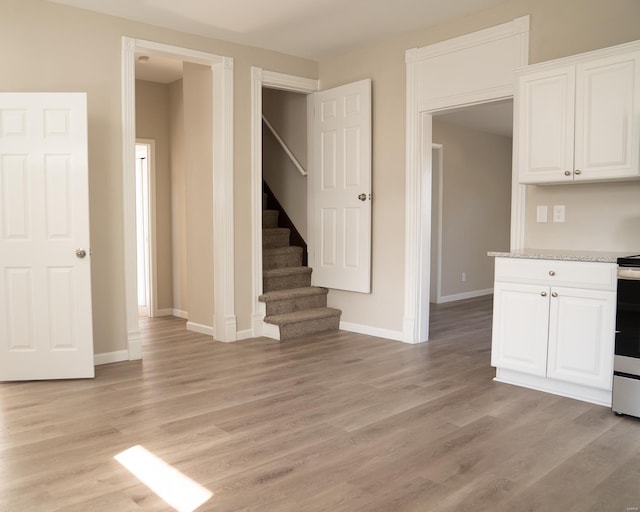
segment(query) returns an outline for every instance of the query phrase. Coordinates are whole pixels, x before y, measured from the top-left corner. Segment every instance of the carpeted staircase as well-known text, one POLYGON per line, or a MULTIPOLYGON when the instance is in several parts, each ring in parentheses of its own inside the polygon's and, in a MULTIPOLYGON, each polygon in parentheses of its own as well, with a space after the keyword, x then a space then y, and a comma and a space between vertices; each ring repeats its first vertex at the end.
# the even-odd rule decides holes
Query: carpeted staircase
POLYGON ((263 294, 258 299, 266 304, 266 315, 263 322, 277 326, 280 340, 284 340, 327 331, 337 330, 339 326, 341 310, 327 307, 327 288, 311 287, 311 268, 302 266, 302 247, 289 246, 290 229, 278 227, 278 210, 263 210, 263 294))

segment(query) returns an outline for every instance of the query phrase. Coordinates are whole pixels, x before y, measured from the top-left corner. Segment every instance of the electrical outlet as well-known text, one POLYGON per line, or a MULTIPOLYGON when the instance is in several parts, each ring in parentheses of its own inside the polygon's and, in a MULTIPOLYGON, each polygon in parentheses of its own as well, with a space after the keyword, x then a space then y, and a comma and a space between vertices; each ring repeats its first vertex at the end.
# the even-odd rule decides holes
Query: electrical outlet
POLYGON ((554 205, 553 208, 553 222, 558 223, 566 222, 565 221, 565 206, 563 205, 554 205))
POLYGON ((461 276, 461 280, 462 282, 466 282, 466 272, 462 272, 461 276))

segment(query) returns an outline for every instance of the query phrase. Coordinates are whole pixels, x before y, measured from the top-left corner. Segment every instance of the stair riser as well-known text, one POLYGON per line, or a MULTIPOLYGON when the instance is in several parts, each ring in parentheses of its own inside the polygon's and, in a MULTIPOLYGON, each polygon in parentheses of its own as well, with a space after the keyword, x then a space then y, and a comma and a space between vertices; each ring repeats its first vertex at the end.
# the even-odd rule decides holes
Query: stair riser
POLYGON ((276 228, 278 221, 278 212, 270 210, 268 211, 263 211, 262 226, 264 228, 276 228))
POLYGON ((269 270, 279 268, 297 267, 302 265, 302 255, 299 253, 289 253, 291 254, 273 255, 263 255, 263 270, 269 270))
POLYGON ((295 338, 327 331, 334 331, 339 329, 340 315, 313 320, 308 320, 303 322, 285 325, 280 327, 280 339, 283 340, 295 338))
POLYGON ((297 288, 307 287, 311 286, 311 275, 306 273, 304 274, 296 274, 289 276, 282 276, 270 278, 263 278, 263 291, 266 292, 297 288))
POLYGON ((263 248, 269 249, 270 248, 276 248, 285 247, 289 246, 289 233, 275 233, 271 234, 263 233, 263 248))
POLYGON ((266 316, 283 314, 310 309, 325 307, 327 306, 327 294, 319 294, 310 296, 289 299, 276 301, 270 301, 266 303, 266 316))

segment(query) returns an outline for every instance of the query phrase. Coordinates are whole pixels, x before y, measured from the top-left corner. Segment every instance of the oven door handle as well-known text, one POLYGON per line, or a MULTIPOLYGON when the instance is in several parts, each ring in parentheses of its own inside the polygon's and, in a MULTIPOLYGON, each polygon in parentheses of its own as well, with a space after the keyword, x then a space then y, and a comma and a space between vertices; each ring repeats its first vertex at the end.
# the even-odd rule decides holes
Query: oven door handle
POLYGON ((640 268, 628 267, 619 267, 617 274, 618 279, 631 280, 640 280, 640 268))

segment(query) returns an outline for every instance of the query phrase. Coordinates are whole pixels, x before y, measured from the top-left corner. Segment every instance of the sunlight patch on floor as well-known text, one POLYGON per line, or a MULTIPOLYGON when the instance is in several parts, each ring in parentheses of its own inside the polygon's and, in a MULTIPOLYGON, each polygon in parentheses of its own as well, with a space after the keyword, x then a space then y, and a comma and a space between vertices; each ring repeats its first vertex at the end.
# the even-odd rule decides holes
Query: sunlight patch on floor
POLYGON ((212 497, 213 493, 192 480, 141 446, 137 445, 118 454, 114 458, 135 476, 168 504, 179 512, 193 512, 212 497))

